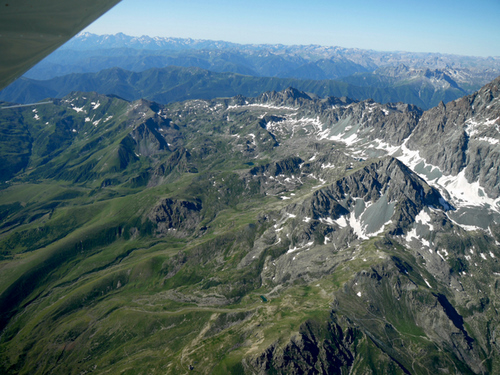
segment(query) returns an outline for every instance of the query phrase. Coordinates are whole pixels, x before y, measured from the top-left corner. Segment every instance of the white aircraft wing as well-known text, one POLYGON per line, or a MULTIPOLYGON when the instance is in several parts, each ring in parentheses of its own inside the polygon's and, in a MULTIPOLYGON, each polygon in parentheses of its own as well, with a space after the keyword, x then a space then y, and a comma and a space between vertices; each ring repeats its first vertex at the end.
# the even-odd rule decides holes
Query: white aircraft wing
POLYGON ((5 87, 20 76, 45 57, 95 20, 119 2, 121 0, 3 0, 0 4, 0 90, 5 87))

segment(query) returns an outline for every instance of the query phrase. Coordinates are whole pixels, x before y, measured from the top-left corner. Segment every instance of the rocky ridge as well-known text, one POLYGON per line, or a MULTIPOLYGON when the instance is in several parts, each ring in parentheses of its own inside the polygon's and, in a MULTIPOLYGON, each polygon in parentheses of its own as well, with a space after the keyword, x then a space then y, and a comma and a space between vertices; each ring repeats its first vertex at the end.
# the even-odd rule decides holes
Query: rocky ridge
POLYGON ((144 357, 130 358, 123 348, 159 354, 145 365, 144 372, 161 367, 168 373, 201 372, 238 373, 428 373, 495 373, 500 367, 500 359, 496 340, 500 235, 497 170, 499 108, 497 79, 475 94, 425 112, 414 106, 335 98, 322 99, 292 88, 251 98, 241 97, 190 101, 163 106, 144 100, 133 102, 91 93, 76 93, 46 106, 3 110, 2 127, 19 120, 19 131, 7 133, 6 143, 29 145, 17 155, 1 153, 7 163, 11 157, 23 161, 2 177, 0 244, 4 274, 0 280, 2 372, 15 374, 37 366, 42 372, 89 371, 93 368, 124 370, 144 357), (129 321, 127 329, 116 331, 118 321, 129 321), (30 195, 33 185, 45 194, 30 195))

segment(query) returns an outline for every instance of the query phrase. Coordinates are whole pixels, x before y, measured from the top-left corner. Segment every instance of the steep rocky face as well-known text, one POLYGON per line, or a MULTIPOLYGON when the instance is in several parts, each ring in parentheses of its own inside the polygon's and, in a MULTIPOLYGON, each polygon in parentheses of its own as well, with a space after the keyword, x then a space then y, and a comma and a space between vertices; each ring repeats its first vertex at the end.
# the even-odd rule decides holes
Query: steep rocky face
MULTIPOLYGON (((418 82, 421 86, 430 85, 442 89, 448 89, 452 88, 460 90, 465 94, 465 90, 461 89, 457 82, 461 82, 465 77, 460 78, 456 71, 448 68, 437 69, 421 68, 411 68, 404 64, 399 64, 401 65, 385 67, 378 69, 374 72, 384 77, 388 77, 392 78, 392 82, 402 82, 409 81, 418 82)), ((487 83, 488 81, 483 82, 487 83)))
POLYGON ((382 139, 392 145, 398 145, 411 134, 418 122, 422 113, 418 107, 401 103, 382 105, 369 100, 358 103, 354 105, 340 106, 329 111, 325 110, 321 119, 327 124, 331 124, 335 130, 342 132, 341 128, 337 129, 339 124, 345 124, 354 129, 362 134, 364 138, 371 140, 376 139, 382 139))
POLYGON ((436 189, 431 187, 402 163, 396 159, 389 157, 371 164, 345 178, 339 180, 330 189, 331 194, 339 200, 344 200, 356 197, 366 202, 375 203, 382 197, 388 202, 395 202, 394 215, 391 219, 397 229, 396 233, 401 233, 402 229, 414 221, 415 216, 426 206, 447 210, 451 208, 436 189))
POLYGON ((159 134, 158 130, 160 125, 152 119, 150 119, 146 122, 138 126, 130 133, 130 137, 134 140, 135 146, 135 150, 138 155, 150 156, 162 152, 168 151, 169 149, 168 144, 162 135, 159 134))
POLYGON ((200 213, 202 206, 200 201, 191 202, 168 199, 164 199, 155 205, 148 215, 149 220, 156 226, 156 233, 161 236, 171 235, 175 237, 187 237, 198 225, 202 218, 200 213))
POLYGON ((418 150, 427 163, 438 166, 444 173, 456 175, 465 169, 465 174, 469 182, 478 181, 487 191, 488 195, 496 199, 499 195, 498 182, 495 175, 499 168, 497 155, 500 150, 497 145, 500 138, 498 127, 500 119, 500 79, 497 79, 484 87, 477 93, 449 103, 447 105, 441 104, 437 107, 425 112, 407 143, 409 149, 418 150))
POLYGON ((419 373, 433 366, 431 362, 436 361, 442 369, 454 369, 454 359, 437 354, 432 357, 423 358, 416 364, 414 360, 414 352, 408 345, 408 339, 403 332, 411 332, 418 336, 432 337, 432 341, 443 350, 451 352, 465 364, 461 371, 472 373, 483 373, 487 372, 481 359, 483 349, 480 343, 471 338, 470 334, 464 326, 462 317, 444 295, 430 291, 424 291, 418 286, 427 282, 424 275, 400 258, 394 257, 385 262, 360 273, 344 288, 343 292, 337 293, 334 311, 348 315, 353 325, 363 332, 377 345, 378 349, 388 355, 406 373, 419 373), (369 319, 374 315, 381 315, 385 317, 385 322, 369 319), (390 339, 381 340, 384 336, 390 339))
POLYGON ((249 372, 286 374, 293 373, 327 374, 336 373, 341 374, 362 371, 369 373, 399 373, 403 374, 424 373, 430 368, 435 368, 444 373, 453 372, 457 367, 456 358, 460 358, 460 373, 488 373, 482 359, 482 344, 473 339, 465 327, 463 319, 444 295, 424 291, 419 287, 427 282, 417 271, 400 259, 392 258, 368 270, 359 273, 340 291, 335 294, 328 323, 321 324, 315 321, 309 321, 302 324, 297 333, 284 343, 273 343, 262 354, 244 362, 249 372), (431 356, 419 356, 415 349, 419 346, 423 351, 427 344, 414 342, 406 335, 410 333, 418 337, 429 337, 440 350, 431 356), (441 353, 453 353, 451 357, 441 353), (420 360, 415 361, 416 354, 420 360))
POLYGON ((258 102, 267 103, 272 103, 279 106, 300 106, 301 104, 310 102, 312 98, 309 95, 294 88, 290 87, 283 91, 279 92, 264 93, 259 97, 257 99, 258 102))
POLYGON ((302 324, 297 334, 282 348, 276 343, 272 345, 257 358, 245 362, 248 370, 261 374, 273 373, 280 374, 332 374, 348 372, 356 359, 359 342, 368 339, 358 329, 348 328, 344 329, 335 321, 321 325, 313 321, 309 321, 302 324))

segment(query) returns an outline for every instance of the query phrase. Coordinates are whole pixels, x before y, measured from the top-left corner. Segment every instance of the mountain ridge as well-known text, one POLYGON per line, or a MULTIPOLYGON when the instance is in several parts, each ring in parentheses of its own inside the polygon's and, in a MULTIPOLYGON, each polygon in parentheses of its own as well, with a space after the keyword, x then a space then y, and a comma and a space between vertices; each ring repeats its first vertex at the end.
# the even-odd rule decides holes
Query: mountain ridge
POLYGON ((488 176, 499 148, 499 78, 475 94, 423 111, 412 104, 384 104, 340 98, 321 98, 293 88, 267 92, 255 97, 239 96, 209 100, 193 100, 165 105, 142 99, 131 102, 101 94, 75 92, 46 105, 1 109, 0 125, 5 141, 1 149, 2 165, 18 165, 0 189, 0 302, 1 308, 0 365, 3 373, 19 373, 36 369, 40 374, 97 371, 146 373, 160 369, 167 373, 274 373, 307 372, 400 373, 454 372, 479 374, 496 373, 500 366, 495 330, 497 324, 500 224, 499 183, 488 176))
POLYGON ((22 78, 0 92, 0 99, 4 101, 24 103, 31 103, 50 97, 61 97, 73 91, 94 91, 121 96, 128 100, 136 100, 143 97, 163 104, 190 99, 213 99, 217 97, 229 97, 237 95, 254 96, 266 91, 274 90, 279 91, 291 86, 321 96, 348 96, 354 99, 364 100, 370 98, 382 103, 403 101, 409 104, 414 104, 426 109, 444 101, 454 100, 464 94, 463 90, 450 87, 437 91, 432 85, 424 84, 417 86, 412 82, 407 85, 381 88, 356 86, 340 81, 325 80, 321 81, 263 77, 254 77, 231 73, 218 73, 198 68, 168 67, 164 68, 154 68, 141 72, 132 72, 117 68, 108 69, 95 73, 72 74, 45 81, 36 81, 22 78))
MULTIPOLYGON (((103 70, 117 67, 135 72, 141 72, 154 68, 164 68, 168 66, 197 67, 218 73, 235 73, 253 76, 322 81, 337 80, 356 86, 358 91, 369 90, 376 101, 402 101, 415 104, 427 109, 437 105, 440 99, 446 102, 476 91, 500 74, 500 60, 496 58, 483 58, 425 53, 397 52, 386 52, 325 46, 243 45, 229 42, 172 38, 131 37, 123 34, 101 36, 86 33, 78 36, 26 73, 25 77, 38 80, 46 80, 74 73, 96 73, 103 70), (406 74, 402 74, 402 67, 407 67, 406 74), (400 71, 395 75, 390 71, 400 71)), ((322 84, 330 84, 318 82, 316 92, 320 96, 332 95, 339 96, 336 92, 325 90, 322 95, 319 91, 322 84)), ((248 91, 229 93, 224 97, 242 94, 253 97, 257 93, 248 91)), ((18 101, 12 96, 4 100, 18 101)), ((175 101, 184 99, 176 96, 175 101)), ((204 99, 214 98, 205 95, 204 99)))
MULTIPOLYGON (((328 53, 334 51, 373 52, 381 54, 401 54, 429 56, 433 58, 437 56, 450 57, 460 55, 424 52, 394 51, 379 51, 356 48, 348 48, 337 46, 325 46, 313 44, 307 45, 262 44, 243 44, 224 41, 220 40, 216 41, 211 40, 187 38, 163 37, 153 37, 146 35, 140 36, 130 36, 123 33, 99 35, 87 32, 81 32, 61 47, 67 49, 73 49, 78 48, 89 49, 84 42, 92 48, 97 45, 106 48, 116 46, 116 40, 124 44, 122 45, 134 45, 138 47, 144 47, 163 48, 170 43, 177 43, 181 45, 202 45, 194 48, 206 49, 207 45, 215 49, 224 49, 228 47, 238 48, 256 48, 281 49, 288 48, 292 49, 297 48, 306 48, 312 50, 319 50, 328 53)), ((482 60, 495 59, 495 57, 479 57, 478 59, 482 60)), ((472 58, 475 56, 464 56, 463 57, 472 58)))

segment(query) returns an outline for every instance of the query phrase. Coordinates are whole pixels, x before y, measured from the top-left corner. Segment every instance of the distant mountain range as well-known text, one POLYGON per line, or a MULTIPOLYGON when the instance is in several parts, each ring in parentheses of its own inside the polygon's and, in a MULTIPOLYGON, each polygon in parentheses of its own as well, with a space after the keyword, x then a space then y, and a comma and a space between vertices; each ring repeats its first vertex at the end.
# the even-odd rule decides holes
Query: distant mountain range
POLYGON ((389 53, 339 47, 266 45, 246 45, 217 41, 170 38, 133 37, 122 34, 100 36, 82 32, 25 74, 24 80, 17 81, 0 93, 0 100, 24 103, 48 97, 62 97, 72 91, 96 90, 101 93, 119 95, 130 101, 142 97, 164 103, 192 98, 209 99, 221 96, 246 95, 257 95, 268 90, 279 90, 292 86, 319 96, 349 96, 356 99, 373 99, 379 102, 401 102, 417 105, 424 109, 429 109, 442 101, 447 102, 473 92, 500 74, 500 58, 485 58, 425 53, 393 52, 389 53), (204 74, 202 88, 198 82, 183 79, 183 87, 178 87, 178 80, 158 72, 167 67, 199 68, 212 72, 204 74), (162 75, 162 81, 151 84, 149 88, 141 87, 146 77, 153 79, 155 74, 162 75), (128 79, 129 72, 110 74, 109 69, 117 68, 143 74, 128 79), (211 73, 233 73, 248 77, 244 78, 231 75, 219 75, 211 73), (112 82, 105 82, 112 75, 112 82), (239 86, 240 81, 245 81, 243 86, 239 86))
POLYGON ((47 79, 66 74, 92 72, 114 67, 135 71, 164 67, 170 65, 189 67, 194 66, 217 72, 230 72, 258 76, 307 79, 336 79, 357 73, 370 72, 383 67, 395 67, 403 64, 411 68, 467 70, 472 76, 480 72, 489 72, 491 78, 483 77, 473 83, 480 87, 500 75, 500 57, 483 58, 432 53, 389 52, 310 45, 306 46, 264 45, 243 45, 220 41, 200 40, 173 38, 132 37, 123 34, 109 35, 97 35, 83 32, 74 38, 27 73, 26 77, 36 79, 47 79))
POLYGON ((341 57, 353 62, 370 70, 384 66, 395 66, 402 64, 437 69, 449 67, 460 69, 465 68, 500 68, 500 56, 483 58, 484 57, 464 56, 435 53, 423 53, 396 51, 388 52, 331 46, 309 45, 255 44, 240 44, 222 41, 203 40, 163 37, 156 37, 144 36, 138 37, 130 36, 120 33, 113 35, 98 35, 84 32, 79 34, 62 46, 60 50, 87 51, 119 49, 123 48, 148 51, 164 51, 168 50, 175 51, 231 51, 240 53, 244 56, 262 57, 277 56, 288 57, 295 56, 297 62, 301 63, 341 57))
POLYGON ((165 104, 190 99, 212 99, 218 97, 229 97, 237 95, 254 96, 270 90, 280 91, 290 86, 321 97, 334 96, 339 97, 346 96, 356 100, 372 99, 380 103, 399 102, 416 105, 424 109, 429 109, 442 101, 447 102, 465 95, 467 91, 451 78, 449 71, 422 69, 418 70, 401 67, 397 69, 406 73, 397 75, 387 73, 387 69, 382 70, 377 74, 358 74, 342 80, 302 80, 290 78, 258 77, 232 73, 218 73, 195 67, 187 68, 169 66, 164 68, 154 68, 144 71, 134 72, 116 68, 107 69, 94 73, 76 73, 41 81, 22 78, 0 92, 0 100, 18 103, 32 103, 49 97, 60 98, 73 91, 95 91, 103 94, 119 96, 127 100, 135 100, 143 98, 165 104))

